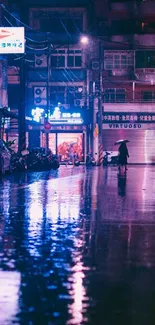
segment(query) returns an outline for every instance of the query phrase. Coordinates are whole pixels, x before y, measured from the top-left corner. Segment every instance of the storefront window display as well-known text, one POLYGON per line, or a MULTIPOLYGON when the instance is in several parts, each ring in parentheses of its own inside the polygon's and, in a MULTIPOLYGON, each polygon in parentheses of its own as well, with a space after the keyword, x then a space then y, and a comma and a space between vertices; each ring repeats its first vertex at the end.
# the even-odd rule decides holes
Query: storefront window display
MULTIPOLYGON (((84 137, 83 133, 69 133, 71 132, 66 133, 60 132, 62 133, 56 132, 58 133, 49 133, 49 148, 53 154, 57 154, 58 156, 60 161, 65 162, 69 161, 73 161, 74 158, 78 158, 80 161, 84 161, 84 137)), ((42 135, 42 140, 41 145, 42 147, 46 147, 46 135, 44 132, 42 135)))
POLYGON ((84 154, 83 151, 83 134, 77 133, 70 133, 66 134, 62 133, 58 133, 57 148, 57 152, 61 161, 72 161, 75 157, 79 159, 81 161, 83 161, 84 154))

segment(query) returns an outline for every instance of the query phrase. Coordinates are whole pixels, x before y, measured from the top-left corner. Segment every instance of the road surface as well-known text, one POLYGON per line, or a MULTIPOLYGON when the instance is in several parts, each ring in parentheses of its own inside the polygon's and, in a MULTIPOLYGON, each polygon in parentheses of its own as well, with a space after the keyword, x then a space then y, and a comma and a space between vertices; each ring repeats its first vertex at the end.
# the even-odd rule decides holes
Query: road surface
POLYGON ((124 173, 119 175, 116 167, 101 168, 92 168, 65 166, 54 172, 48 172, 16 174, 2 178, 0 184, 0 325, 117 325, 155 325, 155 167, 130 166, 125 177, 124 173))

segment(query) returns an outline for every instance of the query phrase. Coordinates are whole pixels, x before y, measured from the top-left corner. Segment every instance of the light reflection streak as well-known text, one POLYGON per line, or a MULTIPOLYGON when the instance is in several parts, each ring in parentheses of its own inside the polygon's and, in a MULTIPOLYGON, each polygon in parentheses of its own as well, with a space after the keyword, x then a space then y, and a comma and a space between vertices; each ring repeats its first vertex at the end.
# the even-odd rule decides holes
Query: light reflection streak
POLYGON ((0 324, 6 325, 8 324, 12 324, 19 310, 18 302, 19 298, 19 292, 20 288, 21 276, 19 272, 5 271, 0 271, 0 324))
POLYGON ((2 200, 3 210, 3 214, 6 216, 4 217, 8 216, 8 212, 10 207, 10 185, 11 183, 7 181, 6 183, 5 181, 4 189, 2 193, 2 200))
POLYGON ((59 206, 58 202, 53 202, 52 205, 48 204, 47 203, 46 210, 46 216, 48 220, 51 220, 53 224, 57 223, 59 216, 59 206))
POLYGON ((39 255, 37 247, 37 240, 39 240, 41 235, 43 218, 42 191, 42 184, 37 182, 31 185, 29 189, 29 202, 28 215, 29 217, 28 222, 28 234, 29 244, 28 249, 29 247, 29 253, 33 256, 39 255))
POLYGON ((76 183, 74 183, 74 188, 72 185, 71 187, 71 182, 68 182, 67 178, 62 179, 61 177, 61 181, 58 179, 53 181, 48 181, 47 186, 47 193, 48 193, 46 209, 46 215, 49 220, 50 218, 52 222, 55 223, 57 222, 58 218, 60 218, 60 220, 67 220, 72 218, 76 220, 79 216, 80 194, 80 183, 78 177, 76 183))
POLYGON ((68 280, 74 281, 73 282, 72 287, 72 299, 74 300, 72 304, 69 307, 69 312, 71 313, 72 319, 67 323, 68 325, 73 324, 77 324, 79 325, 83 323, 83 302, 85 299, 86 295, 86 291, 83 284, 83 280, 85 276, 83 270, 83 265, 81 261, 80 262, 80 257, 77 257, 73 259, 75 264, 76 264, 72 269, 73 275, 72 273, 72 278, 68 280))
MULTIPOLYGON (((48 194, 46 210, 46 214, 48 221, 51 220, 52 224, 57 222, 58 218, 67 222, 74 222, 79 220, 80 205, 81 191, 81 186, 82 174, 79 182, 79 174, 75 183, 75 176, 74 179, 74 183, 72 184, 71 180, 68 182, 66 178, 59 180, 55 180, 53 184, 50 180, 47 184, 47 190, 48 194)), ((83 313, 82 315, 83 307, 83 301, 86 295, 86 291, 83 284, 84 274, 83 269, 83 265, 81 261, 81 256, 74 256, 73 254, 72 259, 75 266, 71 269, 72 273, 72 276, 70 280, 68 279, 69 283, 71 279, 72 287, 70 292, 69 292, 72 297, 74 301, 69 307, 69 310, 72 316, 71 324, 78 324, 78 325, 82 324, 83 318, 83 313)), ((76 248, 81 249, 83 246, 83 241, 79 240, 79 238, 74 237, 73 244, 76 248)))

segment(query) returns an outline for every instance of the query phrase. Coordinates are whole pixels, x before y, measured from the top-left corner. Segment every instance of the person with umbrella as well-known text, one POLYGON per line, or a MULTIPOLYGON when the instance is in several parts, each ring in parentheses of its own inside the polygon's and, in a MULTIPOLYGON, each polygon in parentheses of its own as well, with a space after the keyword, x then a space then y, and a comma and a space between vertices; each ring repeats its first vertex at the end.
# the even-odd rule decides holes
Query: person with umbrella
POLYGON ((126 143, 130 141, 127 140, 120 140, 115 143, 116 144, 120 144, 119 149, 118 148, 119 153, 118 162, 119 168, 120 170, 121 166, 125 166, 125 170, 127 170, 127 159, 129 156, 128 149, 126 143))

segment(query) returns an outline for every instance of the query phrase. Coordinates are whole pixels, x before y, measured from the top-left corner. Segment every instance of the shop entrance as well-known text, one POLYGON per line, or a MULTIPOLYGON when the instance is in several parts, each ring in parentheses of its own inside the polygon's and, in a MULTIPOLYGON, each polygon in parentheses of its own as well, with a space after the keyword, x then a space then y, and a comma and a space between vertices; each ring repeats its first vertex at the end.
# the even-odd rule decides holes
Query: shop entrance
MULTIPOLYGON (((85 142, 84 133, 78 132, 57 132, 55 133, 49 133, 49 148, 53 153, 58 155, 60 160, 60 161, 64 162, 68 161, 72 161, 74 156, 78 157, 78 158, 81 162, 84 161, 85 151, 85 142)), ((42 146, 45 147, 46 145, 45 133, 43 133, 42 140, 42 146)))

